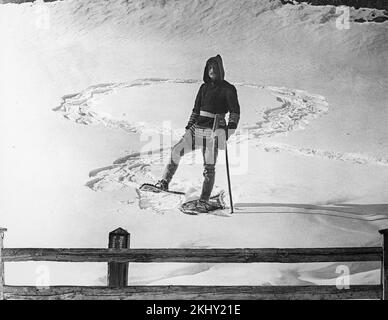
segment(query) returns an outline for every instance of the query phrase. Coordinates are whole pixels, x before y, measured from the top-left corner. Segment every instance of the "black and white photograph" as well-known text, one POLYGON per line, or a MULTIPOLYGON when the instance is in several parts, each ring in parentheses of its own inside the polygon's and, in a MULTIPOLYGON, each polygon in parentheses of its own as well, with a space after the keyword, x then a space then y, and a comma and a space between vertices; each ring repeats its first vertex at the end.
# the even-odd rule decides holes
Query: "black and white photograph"
POLYGON ((388 300, 388 0, 0 0, 0 300, 145 300, 140 312, 147 320, 163 316, 176 319, 243 315, 245 300, 388 300))

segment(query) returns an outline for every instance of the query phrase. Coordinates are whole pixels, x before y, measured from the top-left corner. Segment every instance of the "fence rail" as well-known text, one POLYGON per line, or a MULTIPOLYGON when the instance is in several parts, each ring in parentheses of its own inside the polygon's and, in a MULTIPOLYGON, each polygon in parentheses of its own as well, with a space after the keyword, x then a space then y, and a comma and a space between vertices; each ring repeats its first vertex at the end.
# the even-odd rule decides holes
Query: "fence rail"
POLYGON ((3 248, 2 241, 5 230, 0 228, 0 276, 4 273, 4 262, 46 261, 67 262, 108 262, 108 286, 94 287, 70 286, 52 286, 45 288, 26 286, 9 286, 4 284, 4 277, 0 278, 0 299, 102 299, 252 299, 387 299, 388 251, 388 229, 378 231, 383 235, 382 247, 305 248, 257 248, 203 249, 130 249, 130 234, 120 227, 109 234, 109 249, 89 248, 3 248), (350 262, 353 261, 376 261, 381 262, 381 283, 377 285, 352 285, 346 289, 340 289, 335 286, 328 285, 318 286, 143 286, 128 286, 128 263, 133 262, 139 263, 155 262, 159 263, 172 262, 195 263, 306 263, 319 262, 350 262))
POLYGON ((322 300, 345 299, 381 299, 381 295, 382 289, 380 285, 356 285, 349 288, 351 289, 337 289, 336 286, 130 286, 123 288, 91 287, 57 286, 46 289, 40 289, 33 287, 5 286, 5 290, 4 295, 6 299, 20 299, 53 300, 72 299, 81 300, 85 299, 102 300, 186 300, 216 299, 233 300, 255 300, 259 299, 266 300, 278 299, 287 300, 297 300, 318 299, 322 300))
POLYGON ((3 249, 3 260, 6 262, 41 261, 80 262, 138 262, 136 263, 156 262, 160 263, 167 262, 196 263, 265 263, 269 262, 278 263, 335 262, 368 261, 382 261, 383 252, 381 247, 350 247, 346 248, 285 248, 281 249, 273 248, 256 249, 248 248, 216 249, 115 249, 92 249, 88 248, 82 249, 29 248, 15 249, 3 249))

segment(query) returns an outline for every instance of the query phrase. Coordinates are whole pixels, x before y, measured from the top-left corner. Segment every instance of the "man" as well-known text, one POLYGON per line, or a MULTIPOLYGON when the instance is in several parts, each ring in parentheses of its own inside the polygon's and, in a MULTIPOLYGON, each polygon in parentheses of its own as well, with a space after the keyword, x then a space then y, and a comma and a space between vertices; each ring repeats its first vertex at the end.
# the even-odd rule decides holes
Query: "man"
POLYGON ((194 107, 188 123, 186 127, 186 132, 180 141, 172 148, 170 161, 164 171, 162 179, 154 186, 167 191, 170 182, 178 167, 180 159, 183 155, 197 148, 201 148, 204 161, 204 181, 200 198, 196 205, 196 211, 203 213, 208 212, 211 207, 208 202, 214 185, 215 177, 215 166, 219 149, 223 149, 225 142, 236 129, 240 118, 240 108, 238 100, 236 87, 224 80, 224 70, 221 56, 218 55, 207 60, 203 77, 204 82, 201 86, 196 97, 194 107), (215 128, 215 124, 216 114, 220 124, 215 128), (225 115, 229 112, 228 124, 226 125, 225 115))

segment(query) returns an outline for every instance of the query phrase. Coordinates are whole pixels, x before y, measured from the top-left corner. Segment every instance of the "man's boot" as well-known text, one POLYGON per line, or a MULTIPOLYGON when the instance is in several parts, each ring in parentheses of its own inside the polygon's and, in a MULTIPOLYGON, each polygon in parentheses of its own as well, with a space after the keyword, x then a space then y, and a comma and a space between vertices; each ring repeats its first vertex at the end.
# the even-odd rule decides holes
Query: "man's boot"
POLYGON ((164 179, 162 179, 158 181, 155 185, 155 187, 164 191, 168 191, 169 185, 168 181, 164 179))
POLYGON ((201 199, 197 201, 195 205, 195 210, 199 213, 207 213, 212 210, 213 206, 207 201, 201 200, 201 199))

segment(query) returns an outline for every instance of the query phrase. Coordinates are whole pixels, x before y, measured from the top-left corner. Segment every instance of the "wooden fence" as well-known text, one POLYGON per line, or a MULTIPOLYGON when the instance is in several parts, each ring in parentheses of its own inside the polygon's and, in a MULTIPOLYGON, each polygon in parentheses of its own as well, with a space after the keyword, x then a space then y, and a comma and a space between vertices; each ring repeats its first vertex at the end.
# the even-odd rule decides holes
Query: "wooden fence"
POLYGON ((171 299, 175 300, 194 299, 382 299, 387 300, 388 270, 388 229, 380 230, 383 243, 381 247, 308 248, 256 249, 251 248, 217 249, 130 249, 130 234, 123 228, 119 228, 109 234, 109 249, 75 249, 39 248, 3 248, 3 237, 6 229, 0 229, 0 299, 124 299, 171 299), (155 262, 160 263, 173 262, 196 263, 299 263, 326 262, 350 262, 353 261, 381 261, 381 282, 377 285, 351 285, 347 288, 340 289, 334 285, 304 286, 154 286, 128 286, 128 267, 130 262, 137 263, 155 262), (89 287, 85 286, 53 286, 45 288, 30 286, 9 286, 4 283, 4 262, 22 262, 25 261, 87 262, 108 262, 108 286, 89 287))

